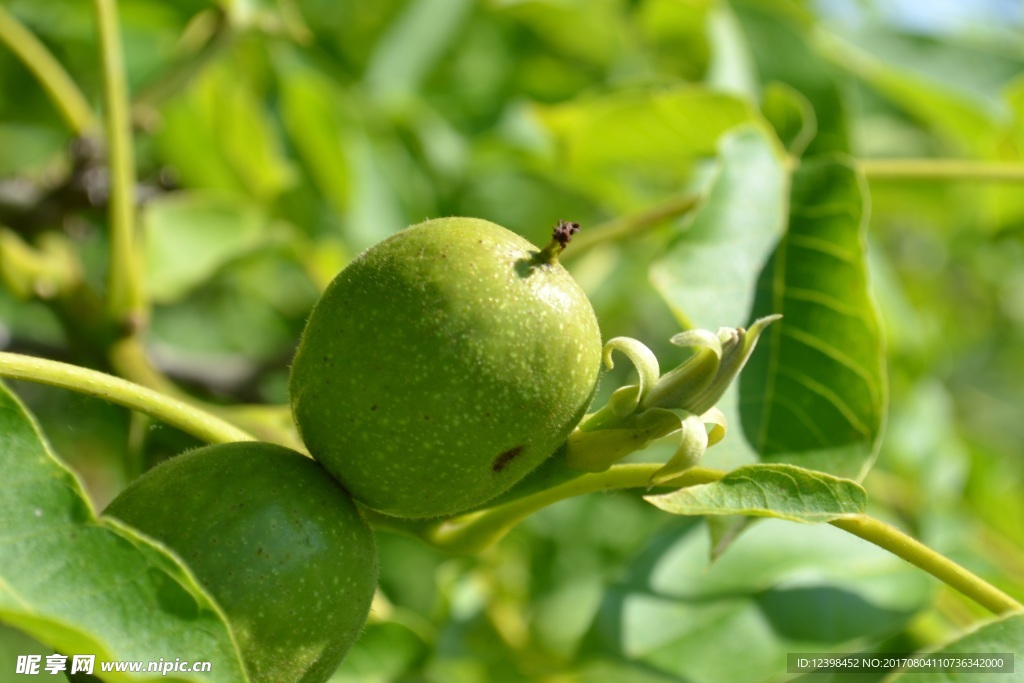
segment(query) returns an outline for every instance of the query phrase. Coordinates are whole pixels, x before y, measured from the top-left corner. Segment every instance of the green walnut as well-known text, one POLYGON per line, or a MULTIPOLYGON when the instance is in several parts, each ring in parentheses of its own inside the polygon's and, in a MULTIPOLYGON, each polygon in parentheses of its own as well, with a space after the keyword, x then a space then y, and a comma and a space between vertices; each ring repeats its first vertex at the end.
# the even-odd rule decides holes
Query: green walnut
POLYGON ((104 512, 165 544, 180 556, 223 609, 231 625, 252 681, 260 683, 317 682, 329 679, 361 631, 367 617, 377 579, 377 556, 372 532, 343 488, 314 461, 284 447, 264 443, 242 442, 204 447, 179 455, 147 472, 123 491, 104 512))
POLYGON ((292 365, 289 386, 294 417, 308 451, 364 505, 388 515, 413 518, 444 516, 478 506, 512 486, 554 452, 581 419, 593 398, 601 365, 600 333, 594 311, 584 292, 556 258, 578 225, 560 222, 552 242, 541 250, 511 231, 485 220, 454 217, 431 220, 405 229, 362 253, 334 279, 313 309, 292 365))

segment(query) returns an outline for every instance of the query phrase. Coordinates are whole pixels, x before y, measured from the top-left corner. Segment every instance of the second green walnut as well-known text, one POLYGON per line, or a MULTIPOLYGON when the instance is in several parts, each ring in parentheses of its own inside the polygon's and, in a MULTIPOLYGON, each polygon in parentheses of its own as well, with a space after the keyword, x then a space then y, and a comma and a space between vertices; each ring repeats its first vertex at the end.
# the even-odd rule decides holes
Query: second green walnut
POLYGON ((410 227, 365 251, 335 278, 312 311, 291 369, 290 390, 293 414, 309 452, 363 504, 389 515, 416 518, 450 515, 483 503, 512 486, 554 452, 584 415, 593 397, 601 364, 600 333, 592 306, 580 287, 556 259, 568 233, 541 251, 516 234, 486 220, 445 217, 410 227))

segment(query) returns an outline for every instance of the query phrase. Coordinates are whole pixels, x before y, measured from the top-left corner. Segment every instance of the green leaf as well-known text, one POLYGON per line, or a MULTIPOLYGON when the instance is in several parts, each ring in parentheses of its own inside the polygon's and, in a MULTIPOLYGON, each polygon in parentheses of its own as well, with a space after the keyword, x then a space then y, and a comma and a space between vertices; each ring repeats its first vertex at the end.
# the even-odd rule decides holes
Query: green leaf
MULTIPOLYGON (((531 0, 527 2, 503 2, 494 4, 496 12, 504 18, 516 21, 533 33, 545 48, 568 60, 578 69, 580 64, 608 66, 621 54, 627 37, 624 7, 618 2, 584 2, 556 0, 531 0)), ((663 32, 689 30, 695 34, 695 27, 685 27, 678 19, 683 15, 685 23, 700 23, 703 8, 692 6, 696 4, 706 4, 707 0, 692 4, 671 18, 664 11, 656 18, 665 23, 659 24, 663 32)), ((642 14, 650 3, 644 3, 644 7, 636 10, 642 14)))
POLYGON ((680 86, 675 88, 625 90, 575 101, 538 110, 542 121, 554 135, 565 164, 575 169, 591 169, 624 163, 679 164, 691 159, 714 155, 718 139, 725 131, 753 117, 749 104, 733 96, 694 86, 680 86))
MULTIPOLYGON (((706 82, 716 88, 755 101, 759 98, 759 85, 756 65, 753 60, 746 35, 731 8, 723 3, 718 3, 709 14, 705 30, 711 43, 711 53, 706 76, 706 82)), ((680 11, 690 13, 691 9, 675 2, 680 11)))
POLYGON ((867 493, 855 482, 789 465, 777 464, 742 466, 730 472, 719 481, 685 488, 666 494, 646 496, 646 500, 662 510, 679 515, 744 515, 776 518, 805 523, 820 523, 830 521, 845 515, 863 513, 866 507, 867 493))
POLYGON ((703 524, 682 518, 653 539, 616 584, 608 590, 586 646, 596 657, 615 657, 686 683, 761 682, 785 680, 787 651, 838 651, 891 636, 928 603, 934 583, 927 575, 892 555, 827 524, 800 527, 781 520, 760 520, 734 542, 729 552, 708 567, 710 541, 703 524))
POLYGON ((786 207, 787 178, 776 142, 760 127, 746 126, 721 140, 719 166, 709 193, 690 225, 651 266, 649 278, 684 326, 714 330, 720 327, 737 327, 751 321, 757 274, 762 268, 783 233, 786 207))
POLYGON ((729 515, 712 515, 705 518, 710 538, 710 560, 714 561, 721 557, 736 539, 756 520, 752 517, 729 515))
POLYGON ((257 248, 272 238, 268 220, 257 206, 238 201, 228 196, 196 193, 179 193, 155 199, 146 204, 143 220, 145 234, 145 268, 148 292, 155 303, 166 303, 176 301, 207 280, 225 263, 257 248))
POLYGON ((315 185, 331 208, 340 216, 348 210, 352 188, 352 171, 348 152, 346 108, 335 84, 288 54, 275 65, 280 89, 283 122, 290 138, 315 185))
POLYGON ((1024 667, 1021 660, 1024 655, 1024 614, 1017 613, 987 623, 965 635, 935 650, 924 653, 920 656, 971 654, 988 657, 996 653, 1012 653, 1017 656, 1013 666, 1015 674, 977 673, 916 672, 910 671, 895 674, 885 679, 886 683, 950 683, 967 680, 1018 681, 1024 680, 1024 667))
POLYGON ((819 46, 812 19, 806 11, 795 3, 767 3, 760 0, 735 0, 731 5, 741 25, 763 84, 777 82, 786 84, 806 98, 813 107, 818 130, 806 149, 809 155, 849 151, 849 117, 837 69, 818 54, 819 46))
MULTIPOLYGON (((53 456, 31 418, 19 401, 0 384, 0 465, 7 481, 0 503, 0 549, 0 618, 65 654, 95 654, 97 673, 101 662, 116 660, 146 661, 185 659, 212 662, 211 671, 194 676, 181 674, 174 680, 235 682, 247 680, 229 629, 219 609, 180 562, 156 544, 121 525, 97 518, 76 477, 53 456)), ((144 678, 126 674, 110 674, 106 681, 130 681, 144 678)))
POLYGON ((861 478, 873 460, 883 425, 886 401, 883 347, 877 313, 868 284, 865 237, 867 212, 864 181, 848 163, 827 159, 802 164, 793 177, 789 230, 760 276, 754 314, 780 313, 785 317, 769 327, 740 377, 739 396, 743 434, 763 460, 786 462, 844 477, 861 478))
POLYGON ((712 51, 709 47, 708 17, 713 11, 720 11, 721 5, 710 0, 694 0, 684 3, 673 0, 648 0, 633 8, 636 15, 636 27, 642 36, 646 47, 665 70, 687 80, 699 80, 705 72, 712 51))
MULTIPOLYGON (((711 329, 744 325, 754 318, 758 275, 770 260, 785 230, 789 180, 777 142, 764 127, 745 126, 721 139, 718 166, 707 197, 694 216, 689 226, 650 267, 651 282, 685 328, 711 329)), ((758 461, 758 455, 741 430, 734 428, 722 442, 708 451, 705 463, 726 469, 758 461)), ((719 405, 731 425, 740 425, 735 386, 724 395, 719 405)), ((765 353, 762 347, 754 352, 752 360, 765 353)))
POLYGON ((167 104, 163 110, 163 125, 156 139, 163 160, 172 166, 186 186, 213 189, 220 189, 246 194, 259 202, 268 202, 293 183, 293 169, 284 155, 268 112, 251 87, 238 72, 221 67, 207 69, 191 88, 167 104))

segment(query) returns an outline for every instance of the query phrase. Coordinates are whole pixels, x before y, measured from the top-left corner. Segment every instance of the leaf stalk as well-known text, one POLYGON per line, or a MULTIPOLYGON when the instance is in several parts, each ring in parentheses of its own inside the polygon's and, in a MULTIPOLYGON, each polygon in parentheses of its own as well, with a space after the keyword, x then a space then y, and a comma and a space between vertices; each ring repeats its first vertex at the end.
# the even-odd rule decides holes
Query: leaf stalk
POLYGON ((66 389, 105 400, 144 413, 209 443, 222 443, 257 440, 254 436, 211 414, 177 399, 120 378, 93 370, 56 361, 0 351, 0 377, 29 381, 66 389))

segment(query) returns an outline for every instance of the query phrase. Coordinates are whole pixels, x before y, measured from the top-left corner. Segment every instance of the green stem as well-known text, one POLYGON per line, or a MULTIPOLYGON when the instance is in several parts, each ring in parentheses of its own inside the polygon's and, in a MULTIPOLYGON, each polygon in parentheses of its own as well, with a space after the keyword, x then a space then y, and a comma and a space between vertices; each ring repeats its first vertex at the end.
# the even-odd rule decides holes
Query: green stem
POLYGON ((860 169, 870 180, 936 180, 998 182, 1024 182, 1024 164, 1011 162, 998 162, 949 159, 924 159, 866 159, 857 162, 860 169))
POLYGON ((195 405, 203 411, 215 415, 243 428, 263 441, 275 442, 302 453, 307 452, 295 429, 289 405, 218 405, 190 396, 152 364, 139 338, 135 335, 122 338, 109 348, 109 359, 114 372, 132 381, 168 397, 195 405))
MULTIPOLYGON (((662 464, 625 464, 614 466, 603 472, 584 475, 553 487, 498 506, 434 524, 425 530, 427 540, 440 548, 457 553, 476 553, 496 542, 523 520, 540 510, 562 500, 594 492, 648 487, 651 476, 661 468, 662 464)), ((677 488, 716 481, 724 476, 724 472, 697 467, 662 485, 677 488)))
POLYGON ((145 325, 146 305, 143 295, 136 251, 134 224, 135 198, 135 172, 126 81, 115 0, 94 0, 103 68, 105 117, 110 175, 110 254, 107 307, 109 317, 125 331, 131 333, 145 325))
MULTIPOLYGON (((439 522, 414 521, 404 526, 400 520, 374 519, 378 526, 416 534, 439 548, 456 553, 477 553, 499 540, 519 523, 539 510, 562 500, 594 492, 648 487, 651 477, 661 468, 662 464, 626 464, 614 466, 604 472, 584 475, 553 487, 498 506, 439 522)), ((835 526, 874 544, 917 566, 995 613, 1024 610, 1023 605, 973 573, 888 524, 863 514, 845 517, 830 522, 835 526)), ((718 481, 726 472, 698 467, 693 467, 674 479, 663 483, 660 487, 679 488, 718 481)))
POLYGON ((0 5, 0 42, 4 43, 34 74, 69 126, 76 135, 83 136, 93 131, 97 124, 88 102, 66 71, 40 40, 20 23, 6 8, 0 5))
POLYGON ((673 198, 638 213, 610 220, 582 231, 572 240, 572 247, 561 256, 561 260, 576 258, 585 251, 597 245, 607 242, 620 240, 656 226, 663 221, 689 212, 699 204, 701 197, 697 195, 686 195, 673 198))
POLYGON ((1024 610, 1024 605, 961 566, 890 525, 864 514, 833 520, 831 524, 887 550, 934 576, 996 614, 1024 610))
POLYGON ((257 440, 253 436, 229 423, 184 402, 161 393, 104 373, 65 363, 7 352, 0 352, 0 376, 39 383, 67 389, 106 400, 133 410, 142 412, 209 443, 220 443, 257 440))

